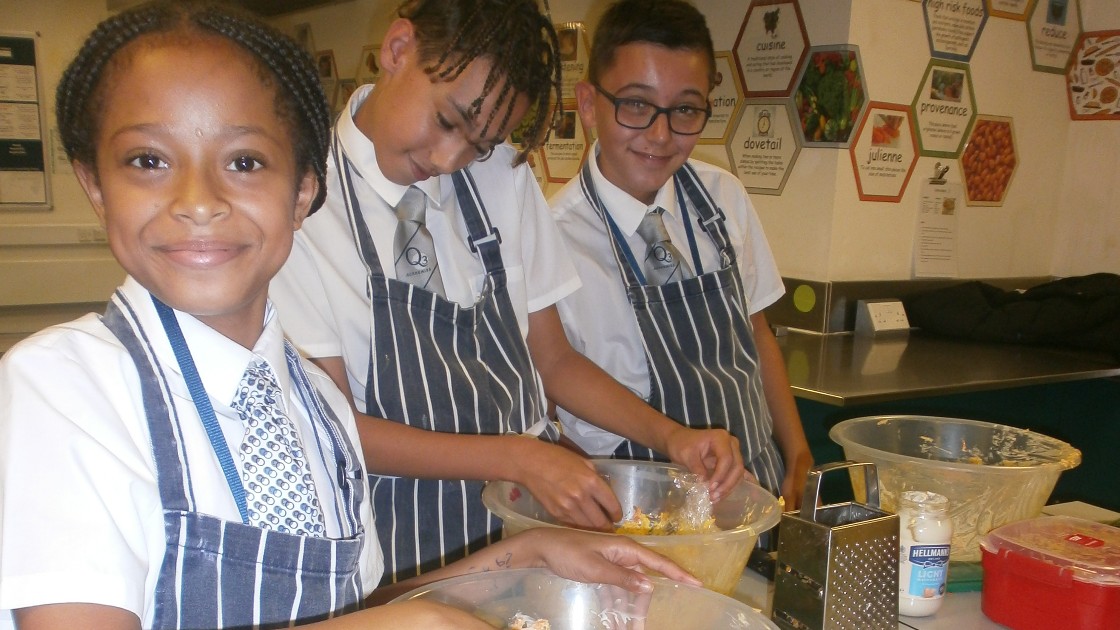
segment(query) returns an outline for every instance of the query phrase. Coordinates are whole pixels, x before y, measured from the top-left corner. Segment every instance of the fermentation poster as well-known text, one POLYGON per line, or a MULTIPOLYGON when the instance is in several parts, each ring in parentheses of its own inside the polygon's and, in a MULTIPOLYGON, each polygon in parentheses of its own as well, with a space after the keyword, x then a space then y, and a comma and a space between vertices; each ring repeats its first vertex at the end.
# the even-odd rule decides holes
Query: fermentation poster
POLYGON ((0 209, 48 209, 50 205, 46 157, 47 146, 43 115, 43 103, 40 97, 36 43, 33 35, 0 35, 0 209))

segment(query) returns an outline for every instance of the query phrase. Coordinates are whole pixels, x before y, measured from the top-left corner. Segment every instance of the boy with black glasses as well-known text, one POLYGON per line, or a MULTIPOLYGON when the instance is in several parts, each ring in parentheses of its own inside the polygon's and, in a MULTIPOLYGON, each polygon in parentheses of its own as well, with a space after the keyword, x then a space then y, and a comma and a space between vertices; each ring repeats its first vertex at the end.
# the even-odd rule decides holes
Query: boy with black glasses
MULTIPOLYGON (((715 65, 711 37, 704 18, 696 8, 681 0, 620 0, 608 9, 595 32, 587 79, 576 86, 578 110, 585 127, 597 131, 597 142, 581 173, 550 200, 554 216, 572 251, 584 287, 559 302, 559 311, 572 344, 654 407, 687 427, 728 429, 738 439, 745 464, 765 488, 785 498, 787 508, 797 507, 812 458, 790 389, 782 356, 762 311, 785 290, 753 206, 736 176, 714 166, 688 159, 712 111, 707 97, 714 85, 715 65)), ((660 460, 664 455, 592 425, 561 407, 559 414, 567 435, 590 454, 660 460)))

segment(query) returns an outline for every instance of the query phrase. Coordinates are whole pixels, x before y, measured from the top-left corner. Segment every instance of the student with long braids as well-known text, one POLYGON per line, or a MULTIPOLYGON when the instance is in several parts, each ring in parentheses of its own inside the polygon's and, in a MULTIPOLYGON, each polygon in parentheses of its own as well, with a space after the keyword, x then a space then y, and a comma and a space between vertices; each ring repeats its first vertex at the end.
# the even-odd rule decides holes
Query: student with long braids
POLYGON ((20 630, 85 630, 275 628, 305 625, 328 628, 490 628, 472 615, 436 603, 416 602, 364 608, 368 598, 379 601, 426 581, 471 572, 546 565, 570 577, 648 592, 649 581, 632 569, 641 565, 698 585, 670 561, 622 537, 549 528, 524 532, 415 580, 374 592, 384 567, 372 526, 369 492, 350 403, 328 378, 286 343, 267 294, 269 280, 289 255, 294 231, 323 201, 330 114, 311 60, 292 40, 225 6, 166 1, 111 16, 95 29, 64 74, 57 91, 58 123, 64 147, 127 276, 105 312, 47 329, 17 344, 0 361, 0 626, 14 619, 20 630))
POLYGON ((534 0, 409 0, 386 30, 380 52, 381 79, 355 92, 335 126, 325 209, 303 224, 289 260, 271 286, 285 330, 304 354, 320 365, 353 400, 367 460, 373 479, 376 527, 386 553, 387 574, 396 579, 431 569, 480 547, 500 534, 501 523, 480 503, 482 480, 503 479, 521 482, 551 513, 576 525, 603 529, 621 517, 619 502, 587 460, 551 442, 517 436, 546 425, 546 396, 610 430, 620 431, 707 476, 717 497, 745 475, 734 439, 725 431, 689 431, 652 409, 569 346, 554 304, 580 284, 525 157, 545 140, 560 98, 560 63, 555 30, 534 0), (414 207, 410 198, 419 198, 424 220, 398 219, 396 207, 414 207), (527 142, 520 154, 503 141, 519 123, 527 142))

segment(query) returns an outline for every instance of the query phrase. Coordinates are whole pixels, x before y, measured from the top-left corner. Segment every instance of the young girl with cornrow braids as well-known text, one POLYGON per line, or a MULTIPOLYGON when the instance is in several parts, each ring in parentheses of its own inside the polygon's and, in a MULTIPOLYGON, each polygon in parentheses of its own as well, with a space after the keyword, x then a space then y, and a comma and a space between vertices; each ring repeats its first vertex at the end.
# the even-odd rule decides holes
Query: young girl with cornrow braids
POLYGON ((548 398, 605 428, 652 447, 708 478, 716 499, 745 475, 736 442, 727 432, 688 430, 646 405, 569 345, 554 304, 581 284, 524 157, 545 141, 560 102, 560 65, 556 32, 534 0, 409 0, 401 5, 380 46, 381 79, 356 91, 336 123, 328 167, 326 206, 297 233, 294 252, 270 288, 287 333, 353 400, 373 490, 377 532, 386 555, 387 580, 414 576, 470 553, 499 536, 501 524, 480 502, 482 482, 493 479, 519 481, 556 517, 576 525, 604 530, 622 516, 617 499, 586 458, 546 440, 524 437, 553 430, 545 415, 548 398), (411 196, 424 206, 422 221, 398 219, 395 207, 412 205, 411 196), (520 154, 503 140, 521 123, 527 140, 520 154))
POLYGON ((373 593, 384 567, 373 529, 370 495, 350 403, 329 378, 286 343, 267 293, 269 281, 289 255, 294 231, 322 203, 330 116, 311 60, 292 40, 225 6, 172 2, 139 6, 99 24, 63 76, 56 97, 62 143, 127 276, 102 316, 91 314, 19 342, 0 361, 0 624, 34 630, 277 628, 304 625, 327 628, 490 628, 479 619, 443 605, 418 601, 365 608, 423 582, 474 571, 546 565, 571 578, 649 591, 649 581, 633 569, 641 565, 695 583, 675 564, 621 537, 550 529, 525 532, 410 582, 373 593))

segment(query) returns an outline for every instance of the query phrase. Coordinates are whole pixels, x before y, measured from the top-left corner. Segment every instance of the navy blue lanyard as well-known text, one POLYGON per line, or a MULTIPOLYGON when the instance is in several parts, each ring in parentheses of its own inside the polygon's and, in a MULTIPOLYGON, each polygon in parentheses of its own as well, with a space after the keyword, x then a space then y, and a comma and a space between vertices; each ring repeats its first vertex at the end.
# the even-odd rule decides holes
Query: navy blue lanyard
POLYGON ((218 459, 244 524, 249 522, 246 495, 240 475, 234 463, 226 441, 199 375, 194 361, 173 311, 153 295, 152 300, 165 330, 192 398, 215 453, 218 459))
MULTIPOLYGON (((596 199, 621 250, 637 277, 640 284, 645 285, 646 279, 625 237, 611 215, 602 204, 593 189, 591 193, 596 195, 596 199)), ((679 185, 675 180, 675 186, 678 202, 678 206, 681 210, 682 215, 681 219, 684 225, 689 248, 694 262, 694 267, 697 277, 704 274, 703 268, 690 218, 686 200, 679 185)))

